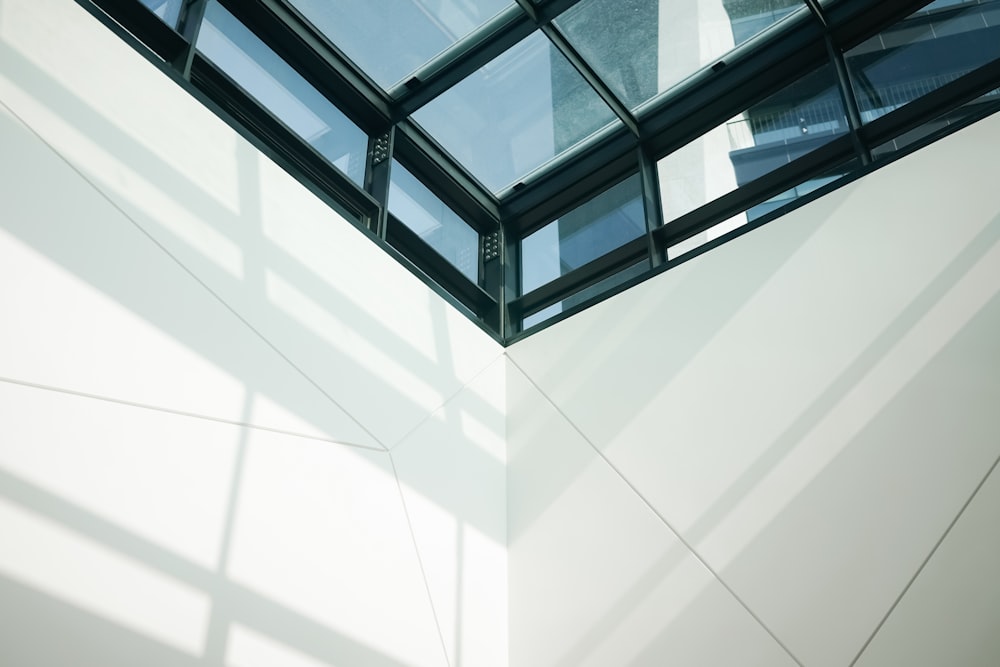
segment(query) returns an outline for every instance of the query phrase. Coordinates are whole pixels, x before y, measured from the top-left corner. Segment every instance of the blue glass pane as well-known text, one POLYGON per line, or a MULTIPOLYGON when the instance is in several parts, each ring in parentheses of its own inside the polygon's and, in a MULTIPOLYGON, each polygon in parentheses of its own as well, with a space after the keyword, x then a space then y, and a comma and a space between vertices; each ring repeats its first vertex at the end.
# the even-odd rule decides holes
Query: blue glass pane
POLYGON ((410 74, 513 3, 508 0, 369 0, 354 1, 317 0, 289 0, 295 8, 381 86, 387 89, 407 78, 410 74))
POLYGON ((390 212, 472 281, 478 281, 478 262, 479 234, 401 165, 394 160, 391 167, 390 187, 388 204, 390 212))
POLYGON ((522 331, 551 318, 592 298, 615 288, 633 278, 641 275, 649 270, 649 264, 646 260, 625 269, 595 284, 580 291, 565 299, 524 318, 522 322, 522 331))
POLYGON ((848 127, 844 108, 830 66, 824 66, 790 85, 659 161, 658 171, 664 220, 669 222, 785 165, 846 133, 848 127))
POLYGON ((149 8, 159 17, 172 28, 176 28, 183 0, 140 0, 142 4, 149 8))
POLYGON ((709 4, 701 0, 583 0, 556 18, 556 24, 587 62, 626 105, 634 109, 706 66, 715 63, 732 49, 796 11, 807 11, 803 0, 726 0, 709 4))
POLYGON ((215 0, 211 0, 207 7, 197 44, 199 51, 223 71, 288 127, 359 185, 363 184, 368 137, 322 94, 215 0))
POLYGON ((523 239, 521 243, 522 274, 521 278, 522 294, 529 292, 643 235, 646 229, 639 178, 636 174, 523 239))
POLYGON ((545 36, 536 32, 416 112, 413 117, 447 150, 487 187, 495 192, 513 184, 532 171, 617 119, 611 110, 545 36))
POLYGON ((938 0, 847 52, 846 57, 864 122, 870 122, 954 80, 972 70, 1000 57, 1000 0, 938 0))

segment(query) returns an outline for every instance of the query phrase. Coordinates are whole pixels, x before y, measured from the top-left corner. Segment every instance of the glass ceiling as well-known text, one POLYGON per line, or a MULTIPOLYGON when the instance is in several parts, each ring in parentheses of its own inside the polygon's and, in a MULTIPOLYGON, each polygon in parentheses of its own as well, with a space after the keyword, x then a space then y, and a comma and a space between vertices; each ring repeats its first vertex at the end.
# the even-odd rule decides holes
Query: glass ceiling
MULTIPOLYGON (((498 194, 603 128, 622 122, 580 71, 591 70, 624 108, 634 112, 704 67, 796 11, 808 11, 804 0, 670 0, 582 0, 560 14, 548 32, 557 31, 569 43, 569 59, 540 28, 418 109, 412 118, 492 193, 498 194)), ((326 0, 286 0, 385 91, 394 89, 439 55, 468 36, 516 3, 505 0, 375 0, 349 3, 326 0)))
POLYGON ((374 0, 352 1, 322 0, 288 0, 296 9, 386 91, 407 79, 412 73, 514 3, 507 0, 374 0))
POLYGON ((877 160, 918 124, 940 123, 942 105, 980 100, 968 120, 998 110, 995 102, 998 0, 674 0, 233 0, 81 0, 108 11, 177 73, 220 105, 356 222, 402 254, 437 291, 451 295, 490 331, 505 339, 600 292, 649 271, 743 223, 780 212, 789 202, 877 160))
POLYGON ((633 110, 667 90, 706 65, 711 65, 728 52, 797 10, 808 11, 802 0, 727 0, 711 3, 700 0, 583 0, 556 18, 556 24, 586 61, 627 107, 633 110))
POLYGON ((413 118, 490 190, 497 192, 616 120, 614 113, 543 34, 537 31, 416 112, 413 118))

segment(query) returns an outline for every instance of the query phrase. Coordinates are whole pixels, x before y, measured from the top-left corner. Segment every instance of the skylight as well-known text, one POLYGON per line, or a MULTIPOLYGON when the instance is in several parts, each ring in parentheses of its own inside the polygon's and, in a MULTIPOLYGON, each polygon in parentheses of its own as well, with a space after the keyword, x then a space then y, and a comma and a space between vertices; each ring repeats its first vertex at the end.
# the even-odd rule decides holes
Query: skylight
POLYGON ((415 71, 513 3, 506 0, 392 0, 343 1, 325 0, 288 0, 294 7, 386 91, 409 78, 415 71))
POLYGON ((138 39, 136 46, 260 146, 481 326, 504 342, 700 253, 927 142, 1000 109, 1000 0, 369 0, 75 0, 138 39))

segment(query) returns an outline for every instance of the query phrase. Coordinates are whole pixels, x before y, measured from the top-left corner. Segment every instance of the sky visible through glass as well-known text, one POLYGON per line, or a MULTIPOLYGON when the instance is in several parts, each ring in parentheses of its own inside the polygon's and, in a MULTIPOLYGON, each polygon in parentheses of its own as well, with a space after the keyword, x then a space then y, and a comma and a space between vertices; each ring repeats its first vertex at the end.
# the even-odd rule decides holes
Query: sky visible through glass
POLYGON ((358 184, 363 183, 367 136, 332 103, 217 2, 213 0, 207 6, 197 45, 200 52, 267 108, 289 128, 358 184))
POLYGON ((290 0, 290 4, 323 33, 377 83, 386 90, 407 79, 413 72, 514 3, 507 0, 374 0, 352 1, 322 0, 290 0))
POLYGON ((415 113, 413 118, 490 190, 497 192, 616 120, 614 113, 543 34, 535 32, 415 113))

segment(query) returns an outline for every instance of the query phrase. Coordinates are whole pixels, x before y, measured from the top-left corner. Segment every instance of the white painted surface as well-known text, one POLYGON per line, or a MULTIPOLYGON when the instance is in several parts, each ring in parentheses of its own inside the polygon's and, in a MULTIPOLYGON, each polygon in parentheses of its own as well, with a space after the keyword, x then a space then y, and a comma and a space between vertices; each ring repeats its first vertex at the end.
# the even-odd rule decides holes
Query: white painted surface
POLYGON ((449 613, 466 665, 506 664, 506 597, 503 371, 489 368, 501 354, 500 346, 70 0, 0 0, 0 455, 0 634, 0 664, 188 665, 309 664, 400 667, 449 664, 431 601, 452 580, 463 593, 449 613), (473 501, 445 492, 432 471, 449 469, 457 451, 461 468, 489 463, 494 482, 475 486, 473 501), (406 468, 408 498, 417 508, 412 529, 387 449, 409 434, 416 461, 406 468), (433 516, 461 516, 471 510, 459 565, 452 544, 439 543, 433 516), (463 419, 438 429, 435 412, 452 397, 463 419), (420 559, 440 578, 427 585, 420 559))
POLYGON ((510 664, 544 667, 571 667, 617 665, 795 665, 794 661, 767 633, 580 434, 513 365, 507 376, 509 457, 510 664))
POLYGON ((0 8, 0 99, 105 196, 301 369, 388 448, 495 358, 501 347, 315 196, 261 154, 212 113, 69 0, 4 0, 0 8))
POLYGON ((0 106, 0 141, 16 160, 0 160, 0 196, 4 205, 0 226, 0 309, 5 314, 0 333, 0 377, 177 411, 378 447, 377 441, 259 337, 7 111, 0 106), (261 400, 249 405, 247 396, 260 392, 261 400))
POLYGON ((395 476, 387 454, 257 431, 249 432, 234 511, 231 550, 224 571, 235 584, 326 633, 325 647, 304 645, 331 664, 443 666, 446 662, 395 476))
POLYGON ((505 399, 506 358, 501 357, 400 443, 391 453, 402 487, 406 507, 452 667, 499 667, 507 665, 507 553, 505 399))
POLYGON ((1000 479, 995 470, 948 535, 856 664, 860 667, 879 667, 885 665, 904 665, 916 667, 930 667, 949 664, 967 667, 993 667, 1000 657, 1000 636, 997 632, 997 621, 1000 617, 1000 529, 1000 479))
MULTIPOLYGON (((7 159, 0 160, 0 394, 0 541, 19 540, 0 562, 0 645, 15 661, 115 665, 258 664, 264 655, 289 664, 428 665, 790 664, 770 630, 806 665, 844 665, 859 651, 999 452, 999 227, 992 152, 1000 123, 996 117, 514 346, 502 371, 495 343, 69 0, 0 0, 0 137, 7 159), (330 440, 393 448, 391 454, 337 445, 330 440), (133 590, 159 601, 155 610, 139 604, 133 590)), ((996 651, 981 624, 941 617, 936 605, 992 615, 990 589, 975 590, 974 572, 988 573, 993 545, 969 537, 995 518, 994 486, 987 486, 872 642, 864 659, 874 665, 908 655, 908 638, 937 623, 940 638, 972 663, 996 651)))
MULTIPOLYGON (((1000 200, 996 196, 992 149, 1000 130, 1000 118, 992 118, 511 347, 507 352, 584 435, 592 441, 805 665, 844 665, 853 658, 1000 451, 1000 426, 995 407, 1000 401, 1000 200)), ((526 583, 511 575, 512 596, 526 583)), ((577 472, 563 472, 564 485, 575 483, 577 472)), ((523 419, 511 403, 509 425, 523 419)), ((510 502, 516 506, 518 489, 512 485, 510 502)))

